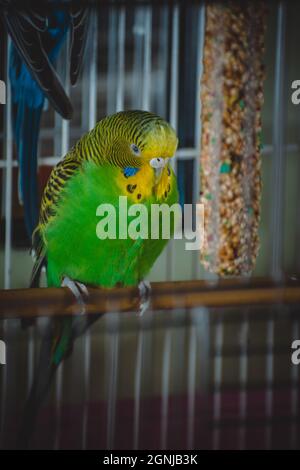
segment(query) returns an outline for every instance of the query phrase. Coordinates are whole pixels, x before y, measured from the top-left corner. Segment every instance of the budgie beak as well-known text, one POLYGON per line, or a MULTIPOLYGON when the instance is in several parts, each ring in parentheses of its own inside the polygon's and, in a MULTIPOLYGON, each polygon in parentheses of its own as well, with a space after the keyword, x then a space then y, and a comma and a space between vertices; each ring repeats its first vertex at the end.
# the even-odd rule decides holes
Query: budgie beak
POLYGON ((167 165, 169 160, 169 158, 157 157, 159 158, 155 158, 151 159, 149 163, 152 168, 154 169, 155 173, 156 180, 157 182, 160 178, 163 170, 167 165))

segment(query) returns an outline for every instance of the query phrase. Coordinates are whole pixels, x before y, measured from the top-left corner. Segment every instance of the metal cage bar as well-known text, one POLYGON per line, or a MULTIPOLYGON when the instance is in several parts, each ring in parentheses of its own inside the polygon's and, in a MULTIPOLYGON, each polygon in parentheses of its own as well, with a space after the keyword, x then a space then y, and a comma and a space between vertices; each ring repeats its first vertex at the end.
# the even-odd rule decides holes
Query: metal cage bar
POLYGON ((284 115, 285 111, 285 94, 284 90, 285 84, 285 56, 286 34, 286 7, 285 2, 280 2, 278 5, 276 49, 275 77, 274 98, 273 133, 273 146, 274 150, 273 157, 272 176, 273 190, 273 201, 271 217, 272 248, 271 273, 275 279, 281 279, 283 268, 283 225, 284 183, 284 163, 285 155, 284 151, 285 123, 284 115))
MULTIPOLYGON (((4 258, 4 288, 8 290, 11 286, 11 268, 12 246, 12 202, 13 180, 12 166, 13 158, 13 142, 11 118, 11 96, 10 87, 7 87, 6 105, 5 112, 6 129, 5 150, 5 154, 6 158, 5 163, 5 235, 4 258)), ((7 45, 7 64, 8 62, 10 41, 8 38, 7 45)), ((7 84, 9 79, 8 67, 7 65, 6 76, 7 84)))

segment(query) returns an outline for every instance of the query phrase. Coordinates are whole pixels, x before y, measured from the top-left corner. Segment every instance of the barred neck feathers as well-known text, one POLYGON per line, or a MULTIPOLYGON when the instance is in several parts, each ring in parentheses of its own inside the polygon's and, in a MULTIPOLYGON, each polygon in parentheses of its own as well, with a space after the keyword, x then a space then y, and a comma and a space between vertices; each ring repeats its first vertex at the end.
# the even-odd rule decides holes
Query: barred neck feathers
POLYGON ((105 162, 105 155, 102 150, 101 146, 99 144, 98 134, 95 127, 90 131, 83 136, 74 146, 68 154, 78 161, 82 162, 87 161, 92 161, 98 164, 101 164, 105 162))
POLYGON ((82 162, 85 161, 92 161, 99 165, 108 164, 122 168, 131 167, 139 168, 143 165, 141 159, 131 154, 128 141, 120 135, 118 138, 114 138, 111 131, 111 127, 105 119, 103 119, 90 131, 83 136, 75 145, 71 151, 72 157, 82 162))

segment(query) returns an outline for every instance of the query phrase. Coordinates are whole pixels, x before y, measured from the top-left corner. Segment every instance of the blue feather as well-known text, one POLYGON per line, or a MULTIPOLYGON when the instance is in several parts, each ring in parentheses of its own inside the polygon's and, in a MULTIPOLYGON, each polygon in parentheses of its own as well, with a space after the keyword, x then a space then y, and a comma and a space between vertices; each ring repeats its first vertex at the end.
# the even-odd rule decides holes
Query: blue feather
POLYGON ((125 169, 124 167, 123 173, 126 178, 128 178, 128 177, 136 175, 136 174, 139 170, 139 168, 130 167, 126 167, 125 169))
MULTIPOLYGON (((33 78, 30 72, 20 56, 15 46, 11 43, 10 54, 9 75, 11 87, 13 114, 13 130, 19 164, 19 198, 24 207, 25 222, 28 235, 30 237, 38 222, 39 205, 38 190, 37 167, 37 154, 40 125, 41 116, 45 99, 43 91, 33 78)), ((66 36, 70 21, 68 15, 64 12, 58 11, 51 14, 48 19, 48 28, 43 34, 43 44, 46 52, 52 64, 56 59, 66 36)))

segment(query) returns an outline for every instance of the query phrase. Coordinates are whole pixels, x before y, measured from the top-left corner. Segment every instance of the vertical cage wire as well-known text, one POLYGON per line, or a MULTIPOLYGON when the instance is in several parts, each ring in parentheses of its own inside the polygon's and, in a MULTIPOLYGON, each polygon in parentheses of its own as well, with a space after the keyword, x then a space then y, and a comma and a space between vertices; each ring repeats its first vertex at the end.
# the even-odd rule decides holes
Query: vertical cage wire
POLYGON ((210 318, 210 312, 207 308, 203 307, 199 307, 192 310, 192 319, 196 326, 197 338, 197 342, 199 350, 198 356, 199 380, 199 390, 203 393, 207 393, 209 382, 209 371, 211 342, 210 337, 211 333, 210 318))
POLYGON ((61 363, 56 372, 55 381, 55 430, 53 448, 55 450, 60 450, 61 432, 61 418, 62 410, 63 388, 63 373, 64 365, 65 364, 61 363))
POLYGON ((84 356, 82 364, 82 368, 84 380, 84 388, 83 405, 82 428, 82 450, 85 450, 87 446, 87 441, 88 419, 88 402, 90 398, 90 381, 91 373, 90 375, 91 365, 91 334, 89 330, 85 332, 84 341, 84 356))
POLYGON ((168 422, 169 408, 170 378, 171 356, 172 334, 171 329, 167 328, 164 335, 164 343, 162 361, 162 378, 161 376, 162 384, 161 395, 162 399, 161 404, 161 427, 160 446, 161 450, 167 449, 168 444, 167 440, 168 434, 168 422))
POLYGON ((194 447, 195 415, 196 415, 195 407, 196 399, 196 379, 197 357, 197 328, 192 322, 189 328, 188 355, 188 380, 187 389, 188 397, 187 438, 187 449, 193 449, 194 447))
POLYGON ((138 7, 134 9, 133 18, 133 26, 132 30, 133 34, 133 65, 132 74, 131 107, 138 109, 141 107, 142 99, 142 94, 141 79, 143 67, 143 38, 145 34, 145 30, 143 22, 144 18, 144 9, 138 7))
POLYGON ((273 411, 273 394, 274 372, 274 322, 273 318, 268 320, 267 325, 267 330, 266 343, 267 347, 266 362, 266 389, 265 406, 267 423, 266 427, 265 444, 266 449, 270 449, 272 442, 272 429, 271 422, 273 411))
POLYGON ((107 365, 107 425, 106 448, 110 450, 114 449, 115 441, 116 408, 118 379, 119 361, 119 350, 120 334, 119 330, 120 326, 119 324, 120 320, 117 313, 110 314, 106 316, 106 323, 109 342, 108 350, 106 355, 107 365))
POLYGON ((159 116, 167 117, 166 103, 168 94, 167 85, 167 79, 168 73, 166 65, 168 63, 169 55, 169 38, 168 34, 170 19, 168 6, 162 5, 159 10, 159 23, 158 46, 158 67, 156 72, 157 76, 157 80, 152 79, 152 88, 151 90, 153 107, 159 116))
MULTIPOLYGON (((4 257, 4 288, 8 290, 11 286, 11 275, 12 247, 12 205, 13 183, 13 142, 11 118, 11 114, 12 108, 10 87, 6 86, 6 91, 5 124, 6 128, 5 139, 5 154, 6 158, 5 163, 5 218, 5 234, 4 257)), ((8 64, 9 60, 10 40, 8 36, 7 45, 7 58, 6 83, 9 83, 9 66, 8 64)))
POLYGON ((143 92, 142 109, 146 110, 150 110, 151 85, 151 58, 152 30, 152 8, 147 6, 144 14, 145 20, 145 33, 144 56, 143 79, 143 92))
POLYGON ((209 343, 210 339, 209 312, 206 308, 200 307, 189 310, 190 324, 190 332, 192 336, 189 337, 188 350, 188 374, 187 391, 188 395, 187 418, 187 449, 195 449, 198 445, 195 439, 197 430, 196 424, 199 425, 196 420, 197 416, 197 403, 199 400, 199 394, 204 400, 206 395, 209 380, 208 373, 210 361, 210 350, 209 343))
POLYGON ((31 385, 32 387, 34 373, 35 357, 35 339, 34 332, 33 328, 30 328, 28 332, 28 339, 27 360, 27 388, 28 392, 29 392, 31 385))
MULTIPOLYGON (((88 46, 89 60, 91 65, 88 74, 86 67, 83 81, 83 85, 86 89, 83 95, 87 97, 87 107, 82 99, 82 121, 83 126, 90 130, 95 126, 97 118, 97 60, 98 22, 98 15, 96 10, 90 21, 90 26, 88 46)), ((91 333, 89 328, 85 333, 83 341, 83 350, 84 358, 82 364, 84 383, 84 391, 82 417, 82 450, 86 450, 87 442, 88 418, 88 401, 90 397, 90 380, 91 358, 91 333)))
POLYGON ((107 115, 113 114, 116 107, 115 99, 116 81, 116 61, 117 39, 117 12, 114 8, 109 10, 108 27, 108 49, 107 51, 108 63, 106 80, 107 92, 107 115))
MULTIPOLYGON (((171 57, 171 72, 170 95, 170 115, 169 120, 174 129, 177 129, 178 119, 178 99, 179 77, 179 5, 174 5, 172 13, 172 34, 171 57)), ((174 168, 176 163, 176 156, 172 161, 174 168)))
POLYGON ((124 109, 125 84, 125 61, 126 27, 126 12, 125 7, 122 7, 120 11, 118 21, 119 21, 118 32, 118 43, 117 66, 117 77, 116 110, 114 111, 120 111, 124 109))
MULTIPOLYGON (((170 115, 169 119, 170 123, 174 129, 177 129, 178 117, 178 90, 179 68, 179 5, 174 5, 172 13, 172 31, 171 54, 171 72, 170 95, 170 109, 169 111, 170 115)), ((166 260, 166 279, 171 280, 174 278, 174 243, 169 243, 166 249, 167 253, 166 260)), ((174 169, 176 169, 176 155, 171 161, 174 169)))
POLYGON ((223 318, 219 318, 215 326, 215 334, 214 357, 214 365, 213 388, 213 441, 212 446, 214 450, 218 450, 220 446, 220 430, 221 408, 222 403, 221 400, 222 396, 221 389, 222 380, 223 360, 222 352, 223 348, 224 332, 223 318))
POLYGON ((140 448, 141 425, 143 421, 142 394, 143 389, 149 388, 151 379, 152 361, 152 349, 153 327, 153 314, 151 311, 139 318, 138 340, 137 345, 136 358, 134 376, 134 405, 133 428, 133 449, 136 450, 140 448))
POLYGON ((239 407, 240 420, 239 433, 239 447, 242 451, 245 447, 245 423, 247 416, 247 390, 248 368, 248 346, 249 324, 247 313, 246 311, 245 316, 242 321, 240 328, 240 347, 239 370, 239 384, 240 388, 239 407))
MULTIPOLYGON (((196 96, 197 94, 195 105, 195 147, 198 151, 198 158, 194 156, 194 161, 193 202, 198 203, 199 202, 200 186, 200 156, 201 134, 202 130, 201 113, 201 102, 200 98, 201 82, 203 70, 203 54, 204 42, 205 20, 205 6, 201 3, 198 13, 197 36, 198 47, 197 62, 197 71, 196 75, 197 85, 196 89, 197 91, 196 96)), ((193 256, 192 274, 192 278, 197 279, 200 273, 200 265, 198 256, 193 256)))
POLYGON ((272 181, 273 189, 272 193, 273 203, 271 207, 271 223, 272 245, 271 274, 274 279, 278 280, 282 277, 283 271, 283 229, 284 225, 283 210, 284 199, 285 151, 284 145, 285 133, 285 58, 286 32, 286 6, 285 2, 278 3, 277 20, 276 49, 274 100, 273 129, 273 151, 272 174, 272 181))
POLYGON ((97 59, 98 31, 98 10, 95 11, 90 20, 90 28, 88 34, 88 42, 85 61, 85 64, 88 63, 89 67, 85 65, 83 68, 83 77, 82 81, 83 85, 83 90, 82 95, 83 95, 81 112, 82 116, 82 126, 88 130, 91 130, 95 125, 97 121, 97 59))
MULTIPOLYGON (((299 404, 299 366, 295 365, 291 363, 291 413, 292 421, 290 441, 291 443, 291 449, 297 449, 298 441, 299 404)), ((295 318, 292 325, 292 333, 291 344, 295 339, 299 339, 300 330, 299 327, 299 321, 295 318)))
POLYGON ((173 354, 174 367, 176 371, 173 375, 173 384, 178 390, 183 379, 184 379, 183 374, 185 359, 185 357, 183 353, 185 346, 186 339, 181 327, 182 322, 185 315, 188 315, 188 311, 183 309, 178 308, 172 312, 172 326, 173 324, 172 333, 173 347, 172 356, 173 354))
MULTIPOLYGON (((136 450, 139 448, 139 442, 140 420, 140 412, 141 390, 143 374, 143 357, 144 349, 145 333, 143 330, 143 323, 144 322, 140 321, 140 327, 138 333, 138 339, 136 357, 135 371, 134 386, 134 404, 133 443, 133 449, 136 450)), ((141 317, 145 319, 145 316, 141 317)))
POLYGON ((134 13, 133 33, 134 39, 134 53, 132 75, 131 100, 133 108, 146 110, 150 110, 152 64, 152 9, 149 5, 145 7, 139 7, 135 8, 134 13))

